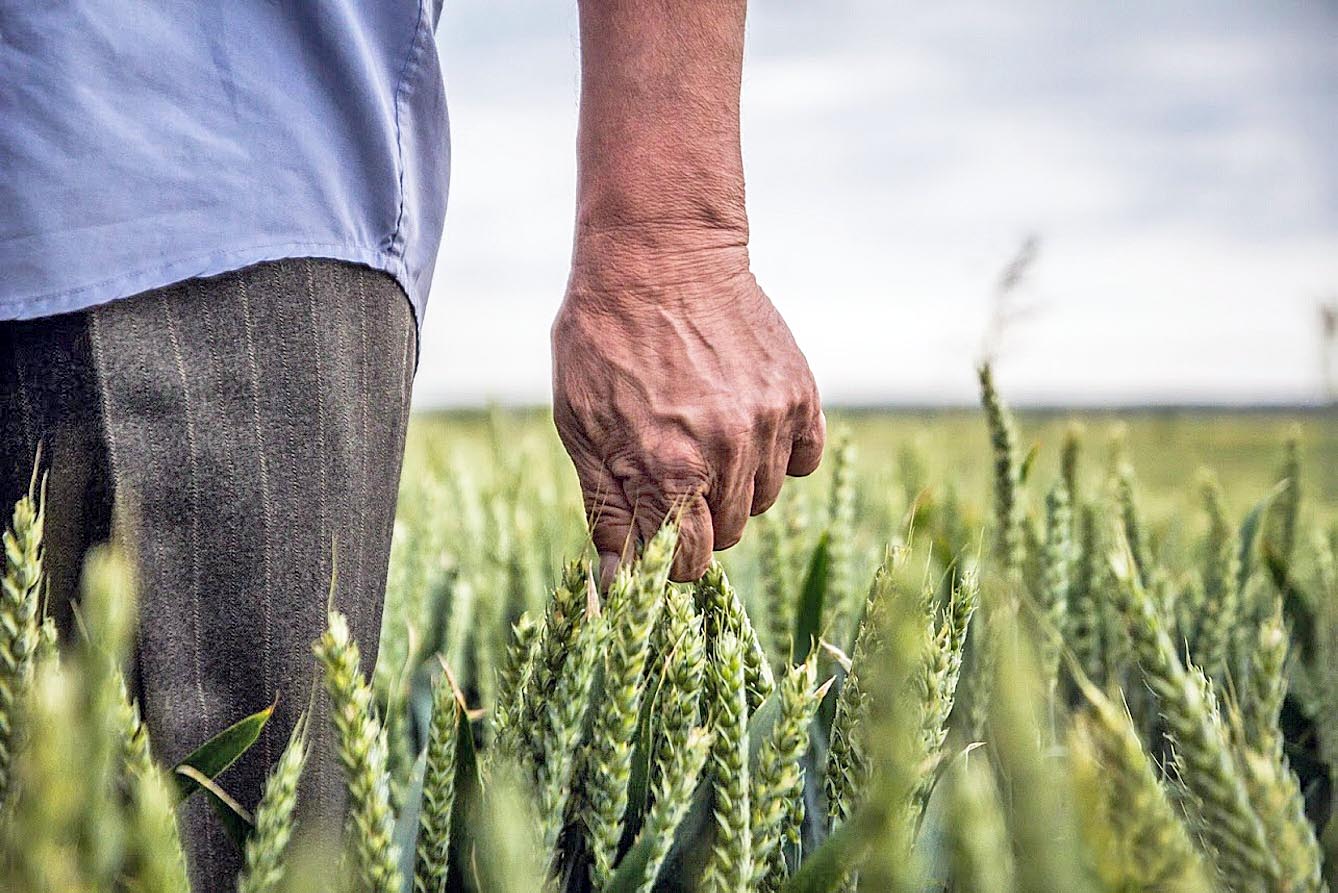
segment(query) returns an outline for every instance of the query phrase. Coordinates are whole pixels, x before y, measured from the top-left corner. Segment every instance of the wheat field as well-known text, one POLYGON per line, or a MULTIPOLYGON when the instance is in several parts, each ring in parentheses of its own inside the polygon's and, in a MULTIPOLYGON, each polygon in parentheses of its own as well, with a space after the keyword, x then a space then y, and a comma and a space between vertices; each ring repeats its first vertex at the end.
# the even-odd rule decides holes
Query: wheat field
POLYGON ((1338 861, 1338 826, 1329 821, 1338 743, 1338 420, 1321 412, 1011 413, 983 369, 981 411, 831 413, 832 444, 820 473, 788 487, 780 502, 694 586, 666 582, 676 531, 665 527, 602 594, 592 581, 576 482, 542 413, 499 412, 418 417, 407 448, 378 665, 365 679, 335 593, 327 631, 312 647, 325 679, 349 797, 345 834, 326 841, 303 835, 298 790, 310 729, 299 723, 253 814, 229 801, 227 768, 268 717, 242 717, 180 766, 160 766, 121 676, 135 611, 123 557, 105 549, 85 569, 83 637, 63 648, 42 613, 43 526, 40 486, 14 509, 7 529, 0 609, 0 889, 22 891, 186 891, 185 869, 172 809, 185 796, 207 797, 246 858, 238 891, 496 892, 940 891, 1321 891, 1338 861))

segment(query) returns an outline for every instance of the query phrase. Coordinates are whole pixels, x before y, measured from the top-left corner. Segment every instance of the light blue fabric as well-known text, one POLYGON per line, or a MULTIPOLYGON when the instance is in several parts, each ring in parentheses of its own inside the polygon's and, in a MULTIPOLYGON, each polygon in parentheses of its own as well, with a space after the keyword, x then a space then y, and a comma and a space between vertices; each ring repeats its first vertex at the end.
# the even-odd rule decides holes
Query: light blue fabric
POLYGON ((394 275, 409 296, 421 322, 445 214, 449 161, 447 114, 435 40, 436 0, 58 0, 0 0, 0 319, 29 318, 76 310, 196 276, 214 275, 268 259, 313 255, 363 263, 394 275))

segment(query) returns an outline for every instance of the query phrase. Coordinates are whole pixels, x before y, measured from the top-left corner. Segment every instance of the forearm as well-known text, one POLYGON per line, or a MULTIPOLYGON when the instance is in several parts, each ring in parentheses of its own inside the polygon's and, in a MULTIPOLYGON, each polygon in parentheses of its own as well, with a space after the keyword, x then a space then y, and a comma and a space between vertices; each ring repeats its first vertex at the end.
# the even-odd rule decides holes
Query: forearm
POLYGON ((786 474, 805 475, 818 466, 824 438, 824 423, 813 375, 787 326, 750 272, 739 127, 739 106, 746 0, 579 0, 582 49, 577 225, 571 276, 553 330, 554 421, 578 473, 605 585, 638 540, 649 543, 663 519, 673 518, 681 530, 672 576, 677 581, 695 580, 705 572, 713 551, 738 542, 749 515, 765 511, 775 500, 786 474))
POLYGON ((651 250, 668 249, 682 236, 706 247, 745 247, 747 227, 739 136, 739 106, 746 0, 580 0, 582 71, 578 153, 577 263, 585 248, 608 240, 646 242, 651 250))

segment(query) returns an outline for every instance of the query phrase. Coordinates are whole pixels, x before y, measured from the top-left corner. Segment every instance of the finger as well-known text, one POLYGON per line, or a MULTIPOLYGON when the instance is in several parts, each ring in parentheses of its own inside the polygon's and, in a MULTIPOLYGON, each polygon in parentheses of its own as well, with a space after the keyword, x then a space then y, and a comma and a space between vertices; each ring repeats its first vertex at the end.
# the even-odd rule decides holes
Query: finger
POLYGON ((825 445, 826 433, 825 414, 819 410, 813 422, 796 434, 788 461, 787 474, 791 476, 800 477, 808 475, 817 469, 820 463, 825 445))
POLYGON ((578 465, 578 476, 580 480, 592 542, 599 555, 601 588, 607 589, 618 567, 630 558, 632 544, 633 520, 632 506, 627 502, 623 489, 603 466, 599 464, 584 471, 578 465))
POLYGON ((679 537, 678 545, 670 577, 675 582, 692 582, 701 578, 710 565, 713 540, 713 531, 710 510, 704 497, 698 495, 689 498, 678 513, 679 537))
MULTIPOLYGON (((753 480, 759 443, 750 442, 724 441, 713 452, 716 464, 714 478, 706 493, 706 501, 711 514, 712 534, 712 549, 717 552, 736 545, 742 537, 753 498, 753 480)), ((774 440, 774 432, 764 436, 766 440, 774 440)))
POLYGON ((622 485, 626 504, 632 507, 632 523, 642 542, 650 542, 667 519, 678 523, 679 541, 672 578, 678 581, 698 579, 708 566, 713 539, 710 510, 704 495, 707 491, 708 467, 692 442, 668 441, 657 445, 652 463, 643 458, 625 468, 616 465, 611 469, 622 485))
POLYGON ((600 552, 599 557, 599 583, 601 592, 607 592, 615 579, 619 568, 623 562, 623 557, 619 554, 611 552, 600 552))
POLYGON ((754 486, 753 479, 740 473, 734 481, 724 486, 722 496, 712 507, 713 550, 718 551, 728 549, 737 544, 742 537, 752 506, 754 486))
POLYGON ((753 495, 750 513, 754 516, 764 513, 774 505, 780 494, 790 459, 790 453, 788 449, 764 459, 757 471, 754 478, 753 495))

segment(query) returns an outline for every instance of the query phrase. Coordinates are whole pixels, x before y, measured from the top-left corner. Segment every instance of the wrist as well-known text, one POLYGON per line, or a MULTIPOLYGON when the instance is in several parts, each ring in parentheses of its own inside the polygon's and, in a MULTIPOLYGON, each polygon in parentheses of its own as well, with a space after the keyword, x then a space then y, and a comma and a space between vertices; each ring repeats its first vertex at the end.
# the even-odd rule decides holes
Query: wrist
POLYGON ((577 232, 628 231, 716 231, 746 240, 748 227, 743 172, 737 144, 712 150, 704 146, 674 145, 675 141, 651 139, 644 133, 625 140, 616 151, 581 151, 579 159, 576 218, 577 232))
POLYGON ((683 219, 660 216, 636 221, 578 222, 573 249, 569 292, 588 288, 605 295, 624 295, 636 302, 668 288, 680 293, 708 289, 750 273, 746 219, 736 226, 694 218, 683 219))
POLYGON ((695 223, 653 221, 611 228, 586 228, 577 232, 566 299, 574 306, 584 306, 597 312, 611 311, 644 321, 647 310, 654 318, 663 315, 681 318, 701 312, 715 312, 719 303, 736 290, 733 286, 745 280, 752 281, 746 236, 716 228, 703 228, 695 223))

